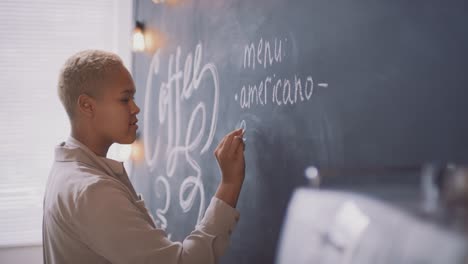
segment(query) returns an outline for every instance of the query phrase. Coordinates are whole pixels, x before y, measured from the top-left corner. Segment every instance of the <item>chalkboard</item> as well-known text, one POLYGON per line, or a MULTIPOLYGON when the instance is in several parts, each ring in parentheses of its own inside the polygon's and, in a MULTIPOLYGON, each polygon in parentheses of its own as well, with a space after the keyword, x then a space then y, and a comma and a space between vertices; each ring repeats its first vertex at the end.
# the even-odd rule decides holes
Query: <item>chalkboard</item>
MULTIPOLYGON (((173 240, 181 240, 191 231, 208 204, 220 180, 220 175, 213 154, 216 145, 226 133, 241 126, 246 128, 246 178, 238 206, 241 217, 222 263, 272 263, 275 257, 278 238, 288 202, 294 189, 307 184, 304 172, 310 166, 333 168, 418 165, 429 161, 466 163, 468 159, 468 118, 466 107, 468 96, 468 2, 460 0, 373 1, 315 0, 228 0, 224 1, 188 0, 170 4, 156 4, 151 1, 137 1, 135 19, 146 23, 146 29, 159 32, 156 42, 164 44, 154 53, 135 53, 132 71, 137 88, 136 99, 142 110, 139 115, 141 139, 145 148, 145 159, 134 166, 131 177, 136 189, 143 194, 159 226, 165 227, 173 240)), ((352 175, 343 174, 349 180, 352 175)))

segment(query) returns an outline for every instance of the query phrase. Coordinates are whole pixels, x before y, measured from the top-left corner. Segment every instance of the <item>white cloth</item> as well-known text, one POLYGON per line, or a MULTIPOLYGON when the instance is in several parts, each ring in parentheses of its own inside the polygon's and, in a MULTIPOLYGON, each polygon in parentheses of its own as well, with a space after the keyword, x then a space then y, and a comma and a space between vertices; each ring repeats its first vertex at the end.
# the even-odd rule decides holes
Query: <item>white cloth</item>
POLYGON ((443 264, 468 264, 467 247, 467 241, 461 235, 418 217, 412 215, 405 211, 386 202, 365 195, 341 191, 319 190, 300 188, 294 192, 288 208, 278 248, 277 264, 307 264, 311 263, 330 264, 344 263, 349 264, 395 264, 443 264))
POLYGON ((65 263, 187 263, 216 263, 229 244, 229 237, 239 218, 238 211, 217 198, 213 197, 203 219, 183 242, 173 242, 168 239, 165 231, 155 226, 152 216, 147 210, 143 200, 136 193, 128 178, 122 163, 95 155, 91 150, 71 137, 55 148, 55 160, 48 179, 44 200, 43 241, 44 264, 65 263))

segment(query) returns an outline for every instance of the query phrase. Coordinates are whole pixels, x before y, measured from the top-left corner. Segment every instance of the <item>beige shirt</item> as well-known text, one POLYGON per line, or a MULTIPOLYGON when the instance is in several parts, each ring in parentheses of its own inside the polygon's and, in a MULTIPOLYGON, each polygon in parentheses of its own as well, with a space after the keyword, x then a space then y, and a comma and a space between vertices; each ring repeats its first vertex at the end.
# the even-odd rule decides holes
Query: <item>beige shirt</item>
POLYGON ((91 150, 72 137, 55 148, 55 160, 48 179, 44 200, 43 239, 44 264, 65 263, 187 263, 216 263, 227 247, 230 235, 239 217, 239 213, 224 202, 214 197, 207 209, 204 217, 191 234, 182 242, 173 242, 168 239, 165 231, 155 226, 154 222, 143 201, 136 193, 128 178, 122 163, 95 155, 91 150))

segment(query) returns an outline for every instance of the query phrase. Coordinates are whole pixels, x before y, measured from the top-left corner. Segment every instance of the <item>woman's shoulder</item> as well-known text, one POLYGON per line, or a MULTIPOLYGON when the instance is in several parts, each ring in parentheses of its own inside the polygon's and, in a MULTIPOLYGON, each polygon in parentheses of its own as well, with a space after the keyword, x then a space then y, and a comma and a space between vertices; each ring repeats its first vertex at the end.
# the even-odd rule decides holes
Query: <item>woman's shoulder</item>
POLYGON ((72 208, 77 207, 80 201, 91 199, 94 200, 103 199, 111 193, 114 195, 122 195, 126 197, 131 197, 126 188, 118 179, 97 168, 84 163, 74 162, 54 168, 49 176, 49 179, 46 188, 45 205, 48 203, 58 203, 67 204, 67 207, 72 208))

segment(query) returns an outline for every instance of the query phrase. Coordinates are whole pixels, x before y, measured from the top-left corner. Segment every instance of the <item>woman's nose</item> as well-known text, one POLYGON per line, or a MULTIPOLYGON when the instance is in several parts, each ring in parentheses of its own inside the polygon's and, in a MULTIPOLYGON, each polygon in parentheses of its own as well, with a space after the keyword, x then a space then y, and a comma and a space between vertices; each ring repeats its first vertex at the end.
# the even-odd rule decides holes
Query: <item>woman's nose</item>
POLYGON ((140 108, 138 106, 135 101, 133 101, 133 105, 132 112, 134 114, 138 114, 140 112, 140 108))

